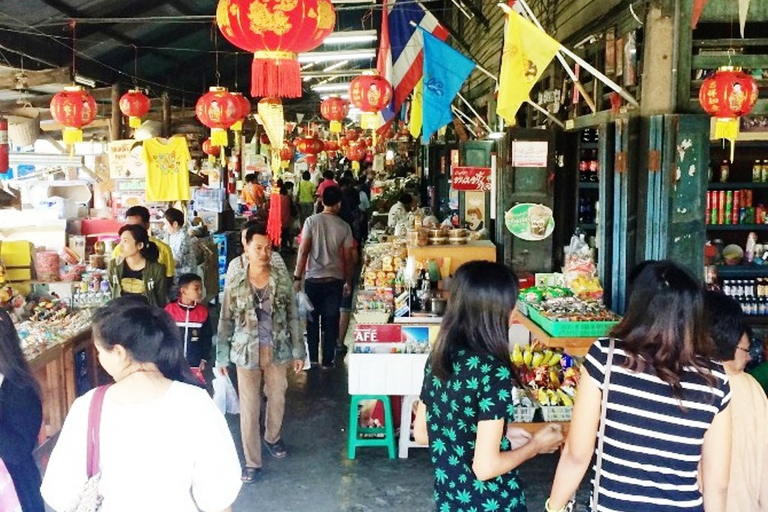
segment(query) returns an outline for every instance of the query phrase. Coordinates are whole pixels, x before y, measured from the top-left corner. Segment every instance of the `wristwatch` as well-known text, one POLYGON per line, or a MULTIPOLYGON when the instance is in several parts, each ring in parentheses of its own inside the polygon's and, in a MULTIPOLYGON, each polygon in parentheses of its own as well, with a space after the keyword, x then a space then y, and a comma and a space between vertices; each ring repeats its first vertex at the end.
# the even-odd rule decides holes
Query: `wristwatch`
POLYGON ((294 281, 301 281, 302 277, 300 276, 294 275, 293 277, 294 281))

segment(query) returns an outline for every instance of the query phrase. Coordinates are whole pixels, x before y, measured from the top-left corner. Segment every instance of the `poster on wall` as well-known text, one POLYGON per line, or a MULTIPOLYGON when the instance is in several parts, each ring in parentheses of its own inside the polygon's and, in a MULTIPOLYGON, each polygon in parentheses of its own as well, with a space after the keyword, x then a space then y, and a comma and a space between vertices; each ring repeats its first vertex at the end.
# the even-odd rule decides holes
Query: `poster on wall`
POLYGON ((473 231, 477 231, 482 230, 485 226, 486 221, 485 216, 486 193, 474 191, 465 193, 464 208, 464 213, 463 217, 466 228, 473 231))
POLYGON ((487 167, 453 166, 451 172, 451 185, 454 190, 465 191, 472 191, 487 192, 491 190, 491 168, 487 167))
POLYGON ((515 167, 547 167, 548 145, 548 141, 513 141, 512 150, 512 165, 515 167))
POLYGON ((127 140, 117 140, 109 143, 109 156, 108 161, 111 179, 124 178, 144 178, 146 175, 147 167, 142 157, 143 147, 141 141, 131 139, 127 140))
POLYGON ((507 228, 513 235, 521 239, 529 241, 538 241, 543 240, 550 236, 554 230, 555 224, 552 211, 549 207, 539 204, 527 203, 523 203, 514 206, 505 213, 504 221, 507 228))

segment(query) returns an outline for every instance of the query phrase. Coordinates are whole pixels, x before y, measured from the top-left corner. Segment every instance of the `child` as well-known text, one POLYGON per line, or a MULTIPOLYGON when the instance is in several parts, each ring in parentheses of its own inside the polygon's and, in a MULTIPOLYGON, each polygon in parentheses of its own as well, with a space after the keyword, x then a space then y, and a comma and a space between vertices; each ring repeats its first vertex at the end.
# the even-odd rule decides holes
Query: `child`
POLYGON ((180 330, 184 346, 184 352, 188 363, 201 383, 205 383, 203 376, 207 361, 212 348, 212 338, 213 332, 209 317, 208 310, 204 305, 199 303, 202 297, 202 278, 196 274, 188 273, 180 276, 178 283, 179 293, 177 301, 167 305, 165 309, 175 321, 180 330))

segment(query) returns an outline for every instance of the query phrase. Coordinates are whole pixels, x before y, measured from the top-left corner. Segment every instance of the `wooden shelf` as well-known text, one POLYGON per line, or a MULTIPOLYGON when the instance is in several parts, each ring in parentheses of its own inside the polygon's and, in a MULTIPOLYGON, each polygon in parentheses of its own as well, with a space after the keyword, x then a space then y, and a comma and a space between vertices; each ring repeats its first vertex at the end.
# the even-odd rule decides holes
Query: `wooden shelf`
POLYGON ((719 265, 715 268, 719 279, 745 278, 768 277, 768 265, 719 265))
POLYGON ((597 337, 555 337, 550 335, 528 317, 521 313, 516 316, 519 323, 526 327, 537 340, 548 347, 557 348, 562 348, 569 354, 573 356, 585 356, 597 337))
POLYGON ((768 183, 758 182, 713 182, 708 184, 708 190, 729 190, 752 189, 768 189, 768 183))
POLYGON ((707 231, 757 231, 768 230, 768 224, 707 224, 705 227, 707 231))

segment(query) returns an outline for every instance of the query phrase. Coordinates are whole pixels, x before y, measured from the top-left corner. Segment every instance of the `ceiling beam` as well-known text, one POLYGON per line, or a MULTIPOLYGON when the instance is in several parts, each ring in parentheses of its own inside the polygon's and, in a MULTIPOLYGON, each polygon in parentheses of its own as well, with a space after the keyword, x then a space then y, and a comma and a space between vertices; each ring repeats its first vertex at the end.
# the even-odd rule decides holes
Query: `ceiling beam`
MULTIPOLYGON (((24 71, 26 78, 26 89, 32 89, 43 85, 56 84, 67 84, 71 82, 71 68, 67 67, 56 68, 38 71, 24 71)), ((20 69, 15 73, 0 76, 0 89, 15 89, 17 85, 16 76, 20 69)))
MULTIPOLYGON (((104 11, 87 17, 98 18, 127 18, 138 17, 158 7, 158 0, 146 0, 139 2, 128 2, 123 4, 118 8, 104 11)), ((77 30, 80 37, 86 37, 95 33, 102 32, 104 28, 112 28, 116 24, 88 24, 77 30)), ((190 9, 180 1, 176 0, 166 0, 162 3, 169 5, 178 11, 183 15, 193 15, 198 13, 190 9)), ((104 5, 116 5, 112 2, 104 2, 104 5)))

